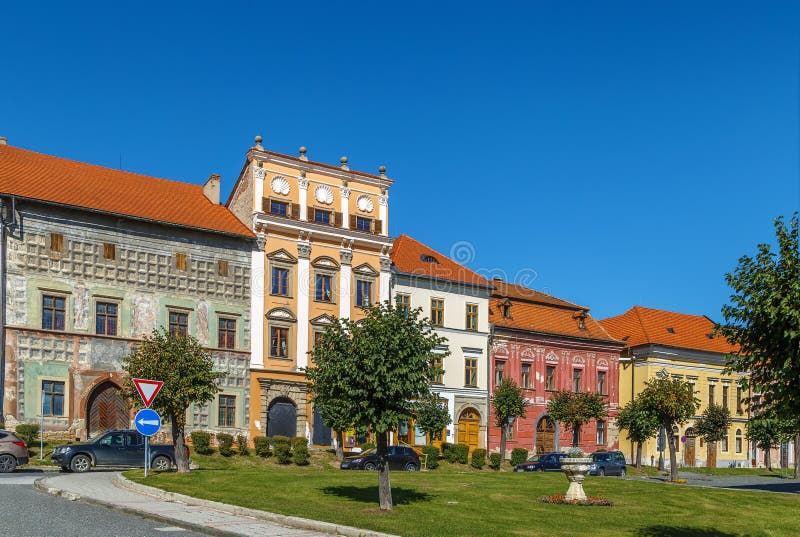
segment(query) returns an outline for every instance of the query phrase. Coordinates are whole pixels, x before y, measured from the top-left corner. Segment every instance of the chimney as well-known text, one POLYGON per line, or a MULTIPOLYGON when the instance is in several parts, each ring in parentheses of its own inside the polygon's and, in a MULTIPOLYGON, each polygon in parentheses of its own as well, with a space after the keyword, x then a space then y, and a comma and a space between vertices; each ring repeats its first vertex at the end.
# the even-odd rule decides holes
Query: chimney
POLYGON ((221 180, 219 174, 214 173, 208 179, 203 186, 203 192, 207 199, 217 206, 220 202, 220 186, 221 180))
POLYGON ((0 145, 7 145, 7 138, 3 136, 0 136, 0 145))

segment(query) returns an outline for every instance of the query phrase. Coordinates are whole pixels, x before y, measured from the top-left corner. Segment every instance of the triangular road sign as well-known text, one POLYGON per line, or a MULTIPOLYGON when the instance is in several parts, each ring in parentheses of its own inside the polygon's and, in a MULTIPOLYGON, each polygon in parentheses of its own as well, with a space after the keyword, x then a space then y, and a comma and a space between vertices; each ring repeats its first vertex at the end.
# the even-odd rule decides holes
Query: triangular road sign
POLYGON ((163 385, 162 381, 142 379, 133 378, 132 380, 146 408, 149 408, 156 396, 159 392, 163 385))

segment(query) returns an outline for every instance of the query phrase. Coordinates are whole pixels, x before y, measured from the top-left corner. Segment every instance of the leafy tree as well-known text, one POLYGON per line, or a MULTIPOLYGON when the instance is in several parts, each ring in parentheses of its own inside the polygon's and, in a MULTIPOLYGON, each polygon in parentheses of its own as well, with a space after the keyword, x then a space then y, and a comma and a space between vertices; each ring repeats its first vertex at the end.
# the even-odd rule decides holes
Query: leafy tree
MULTIPOLYGON (((774 221, 777 243, 777 252, 769 243, 758 244, 756 257, 742 256, 733 273, 726 274, 725 278, 733 293, 730 297, 730 303, 723 306, 724 323, 717 326, 718 331, 739 347, 737 351, 728 356, 727 371, 749 372, 748 386, 761 397, 747 399, 754 411, 768 410, 778 418, 794 420, 800 415, 800 344, 800 220, 795 212, 787 224, 781 216, 774 221)), ((800 477, 800 431, 795 431, 795 478, 800 477)))
POLYGON ((178 472, 189 472, 189 463, 186 454, 184 439, 187 410, 192 403, 201 404, 212 401, 219 390, 218 381, 224 374, 213 370, 214 366, 212 356, 192 336, 173 336, 161 327, 144 338, 134 351, 123 359, 123 368, 129 376, 123 384, 122 393, 133 402, 140 399, 131 378, 151 379, 163 381, 164 385, 151 406, 156 411, 168 418, 172 426, 172 435, 178 472))
POLYGON ((694 396, 690 384, 679 379, 661 378, 655 378, 646 382, 645 387, 639 395, 639 399, 646 410, 658 416, 660 424, 667 431, 670 457, 670 464, 671 480, 676 482, 678 471, 675 444, 672 437, 673 427, 681 425, 690 419, 696 411, 699 402, 694 396))
POLYGON ((509 425, 509 419, 514 419, 525 416, 525 409, 528 404, 522 394, 522 391, 511 378, 503 378, 501 384, 497 386, 494 393, 491 398, 492 406, 494 410, 496 425, 501 428, 501 439, 500 452, 501 460, 505 460, 507 429, 509 425))
POLYGON ((313 401, 322 408, 334 406, 352 409, 351 420, 356 426, 369 427, 377 437, 380 509, 392 510, 392 500, 389 470, 387 462, 388 444, 388 432, 402 422, 413 418, 414 402, 429 397, 429 381, 438 371, 434 364, 434 347, 447 341, 435 333, 427 320, 421 318, 419 309, 408 311, 398 310, 389 301, 364 309, 365 317, 359 321, 343 318, 326 330, 321 342, 312 350, 313 366, 306 370, 313 401))
POLYGON ((746 426, 746 437, 765 453, 765 464, 769 470, 772 470, 771 449, 775 448, 782 442, 787 441, 793 436, 792 423, 769 415, 769 413, 763 413, 749 420, 746 426))
POLYGON ((716 451, 717 443, 726 437, 731 423, 731 418, 729 410, 721 405, 711 404, 703 411, 701 417, 696 421, 695 429, 700 436, 706 441, 709 454, 716 451))
POLYGON ((336 459, 341 461, 344 457, 343 440, 344 431, 353 426, 353 415, 354 409, 350 406, 346 400, 337 401, 332 399, 323 403, 320 401, 314 403, 326 426, 330 427, 335 432, 336 438, 336 459))
POLYGON ((451 422, 450 414, 439 398, 434 393, 430 397, 426 397, 416 402, 414 409, 416 426, 426 433, 432 440, 441 440, 441 434, 443 429, 448 426, 451 422))
POLYGON ((573 431, 573 447, 578 447, 581 429, 593 419, 597 420, 605 418, 608 413, 606 398, 600 394, 588 392, 559 391, 551 395, 547 403, 548 414, 555 420, 564 424, 567 429, 573 431))
POLYGON ((628 437, 631 441, 636 443, 636 453, 635 462, 636 468, 640 468, 643 443, 656 435, 660 424, 658 416, 653 412, 644 406, 638 398, 631 401, 619 410, 616 420, 618 428, 628 431, 628 437))

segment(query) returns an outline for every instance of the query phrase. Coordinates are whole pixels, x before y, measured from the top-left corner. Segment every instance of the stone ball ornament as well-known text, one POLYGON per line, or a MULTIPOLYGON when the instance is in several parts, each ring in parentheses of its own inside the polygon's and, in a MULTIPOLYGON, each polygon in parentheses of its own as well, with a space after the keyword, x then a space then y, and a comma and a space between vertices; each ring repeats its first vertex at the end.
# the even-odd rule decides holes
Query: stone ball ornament
POLYGON ((284 195, 288 195, 290 191, 290 184, 288 180, 284 177, 280 176, 276 176, 272 178, 270 185, 273 191, 277 194, 284 195))
POLYGON ((333 192, 331 188, 325 185, 318 185, 315 190, 315 198, 317 202, 328 205, 332 203, 334 198, 333 192))
POLYGON ((357 198, 357 207, 360 211, 370 213, 374 208, 374 203, 370 196, 362 195, 357 198))

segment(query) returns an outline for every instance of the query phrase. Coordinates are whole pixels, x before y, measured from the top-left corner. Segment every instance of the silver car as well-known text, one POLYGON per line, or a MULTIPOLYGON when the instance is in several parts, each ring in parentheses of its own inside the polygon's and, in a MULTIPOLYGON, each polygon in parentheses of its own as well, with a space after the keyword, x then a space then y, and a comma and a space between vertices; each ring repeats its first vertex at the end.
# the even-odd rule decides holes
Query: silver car
POLYGON ((14 471, 18 465, 28 464, 28 451, 25 442, 10 431, 0 429, 0 472, 6 473, 14 471))

